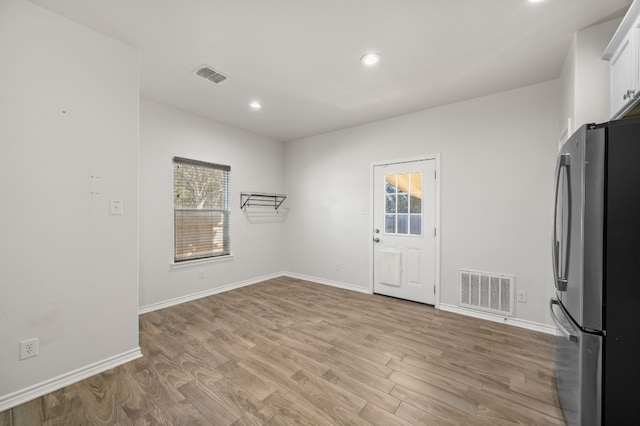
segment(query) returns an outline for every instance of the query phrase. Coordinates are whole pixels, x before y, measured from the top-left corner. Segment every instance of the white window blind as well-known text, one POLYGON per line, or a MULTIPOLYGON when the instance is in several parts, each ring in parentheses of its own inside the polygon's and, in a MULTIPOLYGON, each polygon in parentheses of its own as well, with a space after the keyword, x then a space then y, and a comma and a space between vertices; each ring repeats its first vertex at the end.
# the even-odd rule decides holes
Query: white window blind
POLYGON ((178 262, 222 256, 230 254, 230 231, 229 182, 230 166, 222 165, 177 157, 174 157, 174 220, 175 240, 174 261, 178 262))

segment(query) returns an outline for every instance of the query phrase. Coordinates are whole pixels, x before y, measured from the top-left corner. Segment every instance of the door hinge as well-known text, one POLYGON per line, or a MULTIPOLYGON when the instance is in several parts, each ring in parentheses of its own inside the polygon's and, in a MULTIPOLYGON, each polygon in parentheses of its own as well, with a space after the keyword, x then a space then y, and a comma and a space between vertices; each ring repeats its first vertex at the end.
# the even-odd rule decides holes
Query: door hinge
POLYGON ((434 170, 434 180, 437 179, 437 171, 434 170))
POLYGON ((433 236, 436 237, 436 232, 437 232, 435 227, 434 229, 433 236))

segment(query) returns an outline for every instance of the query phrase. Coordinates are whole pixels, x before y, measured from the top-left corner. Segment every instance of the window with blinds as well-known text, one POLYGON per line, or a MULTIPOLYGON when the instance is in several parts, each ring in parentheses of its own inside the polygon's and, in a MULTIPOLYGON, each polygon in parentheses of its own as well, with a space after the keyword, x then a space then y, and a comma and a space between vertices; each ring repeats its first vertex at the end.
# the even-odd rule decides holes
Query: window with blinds
POLYGON ((176 157, 173 161, 174 165, 174 226, 175 238, 174 261, 178 262, 222 256, 230 254, 230 231, 229 182, 230 166, 216 164, 176 157))

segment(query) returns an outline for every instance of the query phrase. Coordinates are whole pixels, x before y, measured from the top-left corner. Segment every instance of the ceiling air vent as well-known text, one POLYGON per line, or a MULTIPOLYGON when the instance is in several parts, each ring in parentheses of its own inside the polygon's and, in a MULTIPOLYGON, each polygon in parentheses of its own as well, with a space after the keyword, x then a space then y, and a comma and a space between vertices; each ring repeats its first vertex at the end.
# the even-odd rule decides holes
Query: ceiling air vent
POLYGON ((199 76, 216 84, 219 84, 223 82, 228 79, 228 77, 216 71, 208 66, 204 65, 196 70, 195 74, 199 76))

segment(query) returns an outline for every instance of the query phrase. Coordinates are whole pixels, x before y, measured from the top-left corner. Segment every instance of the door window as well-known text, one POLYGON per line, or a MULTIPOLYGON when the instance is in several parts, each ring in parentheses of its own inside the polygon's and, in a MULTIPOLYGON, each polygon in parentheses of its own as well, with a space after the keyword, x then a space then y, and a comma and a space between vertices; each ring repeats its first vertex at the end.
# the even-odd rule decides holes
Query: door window
POLYGON ((386 234, 405 235, 422 236, 422 223, 423 219, 422 214, 422 183, 423 179, 422 172, 410 172, 412 173, 393 174, 385 175, 385 226, 384 230, 386 234))

